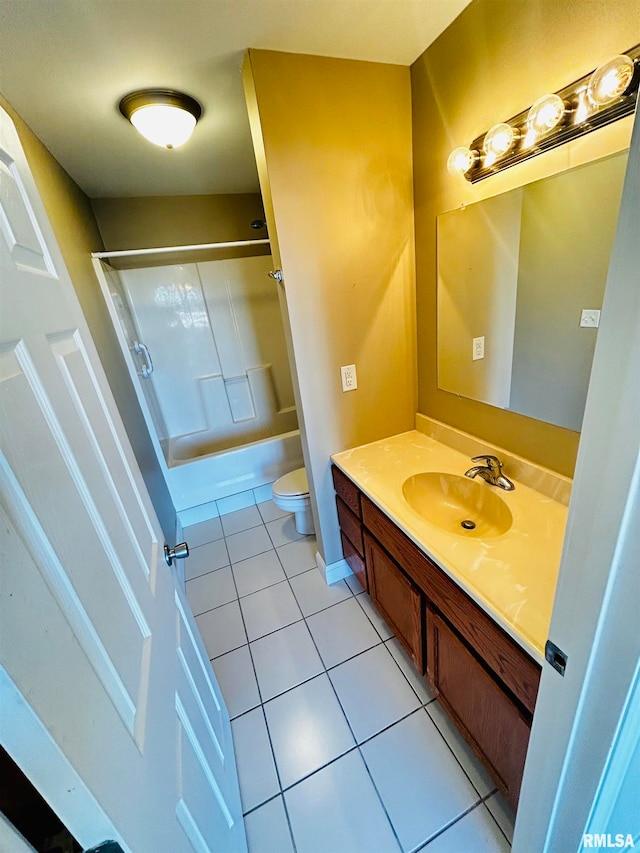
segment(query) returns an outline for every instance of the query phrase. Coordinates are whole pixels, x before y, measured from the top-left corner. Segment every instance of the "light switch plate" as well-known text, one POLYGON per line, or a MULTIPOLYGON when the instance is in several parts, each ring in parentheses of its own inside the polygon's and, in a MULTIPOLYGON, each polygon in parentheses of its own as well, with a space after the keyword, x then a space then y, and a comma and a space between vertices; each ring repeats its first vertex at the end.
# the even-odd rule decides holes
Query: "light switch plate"
POLYGON ((600 318, 600 310, 596 309, 583 309, 581 313, 580 327, 587 328, 596 328, 599 326, 600 318))
POLYGON ((353 364, 341 367, 342 390, 344 392, 355 390, 357 387, 357 377, 355 364, 353 364))
POLYGON ((484 353, 485 339, 484 335, 479 337, 473 338, 472 345, 472 357, 474 361, 485 358, 484 353))

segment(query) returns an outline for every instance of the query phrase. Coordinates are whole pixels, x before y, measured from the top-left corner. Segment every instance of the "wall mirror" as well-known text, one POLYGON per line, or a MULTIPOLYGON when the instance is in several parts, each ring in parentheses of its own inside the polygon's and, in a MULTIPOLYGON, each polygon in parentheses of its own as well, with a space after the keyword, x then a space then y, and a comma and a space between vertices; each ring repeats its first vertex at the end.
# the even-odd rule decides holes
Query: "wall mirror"
POLYGON ((438 299, 437 338, 438 388, 579 432, 581 427, 597 331, 597 312, 601 308, 617 222, 627 157, 624 151, 437 217, 438 299))

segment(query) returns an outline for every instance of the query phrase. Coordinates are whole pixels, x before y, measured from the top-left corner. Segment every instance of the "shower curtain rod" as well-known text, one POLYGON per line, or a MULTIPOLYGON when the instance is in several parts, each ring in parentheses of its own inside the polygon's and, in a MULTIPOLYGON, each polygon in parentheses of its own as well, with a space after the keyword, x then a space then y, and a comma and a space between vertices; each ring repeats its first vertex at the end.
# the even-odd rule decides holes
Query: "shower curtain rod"
POLYGON ((166 247, 149 248, 99 252, 90 253, 92 258, 103 259, 132 256, 136 256, 177 252, 214 249, 219 248, 229 248, 267 244, 271 243, 269 239, 265 239, 234 241, 166 247))

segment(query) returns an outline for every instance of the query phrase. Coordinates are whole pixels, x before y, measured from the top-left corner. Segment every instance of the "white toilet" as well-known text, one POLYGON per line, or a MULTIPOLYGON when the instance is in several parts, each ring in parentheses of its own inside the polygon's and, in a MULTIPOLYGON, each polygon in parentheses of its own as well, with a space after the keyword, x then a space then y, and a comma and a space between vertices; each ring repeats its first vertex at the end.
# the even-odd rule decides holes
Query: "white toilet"
POLYGON ((307 535, 316 533, 311 511, 311 505, 308 482, 305 468, 299 468, 279 478, 272 486, 272 499, 276 506, 284 511, 295 513, 295 526, 298 533, 307 535))

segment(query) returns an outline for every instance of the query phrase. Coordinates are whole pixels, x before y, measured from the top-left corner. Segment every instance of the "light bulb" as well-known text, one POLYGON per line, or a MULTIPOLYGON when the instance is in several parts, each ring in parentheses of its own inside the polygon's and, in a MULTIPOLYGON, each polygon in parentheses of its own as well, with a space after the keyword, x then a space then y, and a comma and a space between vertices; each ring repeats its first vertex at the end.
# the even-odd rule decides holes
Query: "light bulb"
POLYGON ((627 90, 633 79, 635 68, 634 62, 629 56, 619 55, 600 66, 593 73, 589 81, 587 91, 590 101, 598 107, 605 106, 615 101, 627 90))
POLYGON ((192 114, 176 106, 157 104, 153 104, 136 109, 131 116, 131 122, 146 139, 156 145, 166 148, 176 148, 184 144, 190 137, 196 125, 196 119, 192 114))
POLYGON ((484 165, 489 166, 496 162, 497 159, 505 154, 511 149, 518 137, 517 131, 510 125, 506 123, 500 123, 495 125, 486 133, 483 144, 483 149, 485 153, 484 165))
POLYGON ((453 150, 449 156, 447 163, 447 168, 450 174, 465 174, 471 169, 478 159, 478 153, 466 147, 461 146, 453 150))
POLYGON ((556 94, 547 94, 536 100, 530 109, 526 121, 527 129, 540 136, 554 129, 562 120, 565 114, 566 108, 562 99, 556 94))

